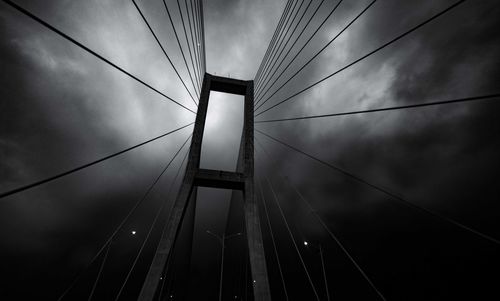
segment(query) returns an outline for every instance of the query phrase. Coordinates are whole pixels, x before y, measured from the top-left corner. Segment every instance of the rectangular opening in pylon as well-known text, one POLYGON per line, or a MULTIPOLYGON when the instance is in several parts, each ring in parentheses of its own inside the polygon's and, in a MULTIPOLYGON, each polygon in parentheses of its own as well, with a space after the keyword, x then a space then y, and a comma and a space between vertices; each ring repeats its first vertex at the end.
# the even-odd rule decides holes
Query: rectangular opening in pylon
POLYGON ((213 91, 210 92, 207 114, 203 137, 200 164, 200 168, 230 171, 236 171, 236 167, 243 127, 244 117, 244 96, 213 91))

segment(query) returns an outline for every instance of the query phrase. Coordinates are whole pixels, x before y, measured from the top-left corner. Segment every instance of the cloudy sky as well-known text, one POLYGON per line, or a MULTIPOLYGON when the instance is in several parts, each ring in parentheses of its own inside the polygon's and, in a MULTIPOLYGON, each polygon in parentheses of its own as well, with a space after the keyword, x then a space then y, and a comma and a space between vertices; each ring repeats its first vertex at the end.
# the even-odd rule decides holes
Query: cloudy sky
MULTIPOLYGON (((293 300, 315 300, 314 291, 308 280, 274 198, 274 190, 320 299, 327 299, 319 254, 315 247, 303 247, 303 240, 323 248, 330 297, 348 300, 376 300, 380 298, 327 233, 293 188, 309 201, 387 300, 499 299, 495 274, 499 267, 499 245, 401 203, 256 133, 256 191, 264 196, 288 295, 293 300)), ((2 2, 0 6, 0 191, 7 191, 103 157, 192 122, 195 115, 152 91, 2 2)), ((499 176, 500 130, 498 98, 474 102, 318 119, 255 124, 256 128, 390 191, 415 204, 446 216, 499 240, 500 236, 499 176)), ((138 201, 190 134, 191 126, 159 140, 59 180, 0 199, 0 295, 3 300, 57 299, 79 271, 86 266, 134 204, 138 201)), ((468 1, 395 43, 256 118, 260 120, 313 115, 419 103, 499 93, 500 64, 499 1, 468 1)), ((19 5, 187 107, 197 109, 131 1, 16 1, 19 5)), ((254 78, 287 2, 283 0, 205 0, 204 9, 207 73, 248 80, 254 78)), ((176 299, 214 300, 218 293, 220 246, 205 230, 230 234, 242 231, 241 202, 235 198, 229 219, 230 191, 199 188, 195 211, 187 216, 176 255, 177 263, 167 272, 165 290, 176 299), (191 241, 193 249, 190 272, 183 265, 191 241)), ((378 0, 328 47, 262 106, 259 112, 332 73, 453 4, 453 0, 423 1, 378 0)), ((148 267, 177 187, 169 189, 182 163, 185 147, 113 243, 94 298, 114 299, 160 206, 167 203, 121 298, 135 300, 148 267)), ((241 131, 243 107, 239 97, 212 92, 203 147, 201 167, 234 170, 241 131)), ((270 95, 373 1, 344 0, 266 95, 270 95)), ((190 90, 192 86, 162 0, 136 1, 190 90)), ((277 57, 277 65, 318 5, 318 11, 276 74, 267 80, 271 84, 339 1, 291 0, 291 16, 306 14, 281 55, 277 57)), ((244 237, 235 237, 227 249, 224 297, 242 299, 249 296, 250 277, 245 275, 244 237)), ((273 298, 279 301, 285 297, 262 200, 258 198, 273 298)), ((87 299, 99 268, 97 261, 84 274, 67 296, 72 300, 87 299)), ((176 0, 166 2, 184 48, 188 51, 176 0)), ((186 19, 184 2, 179 1, 186 19)))

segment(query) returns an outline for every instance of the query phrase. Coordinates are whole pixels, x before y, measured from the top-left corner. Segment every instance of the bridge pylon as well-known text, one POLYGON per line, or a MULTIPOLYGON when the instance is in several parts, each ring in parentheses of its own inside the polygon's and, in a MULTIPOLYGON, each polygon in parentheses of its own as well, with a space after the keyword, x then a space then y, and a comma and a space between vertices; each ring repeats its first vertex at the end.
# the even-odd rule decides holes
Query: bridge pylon
POLYGON ((188 204, 195 187, 207 187, 239 190, 243 192, 245 222, 249 257, 253 286, 254 300, 271 300, 270 290, 257 204, 254 194, 254 82, 216 76, 205 73, 197 113, 185 174, 173 207, 158 246, 138 299, 142 301, 149 301, 154 299, 161 285, 161 278, 169 257, 173 253, 173 248, 180 230, 182 221, 187 210, 188 204), (243 129, 236 171, 232 172, 200 168, 201 148, 207 113, 210 91, 216 91, 244 96, 244 118, 243 129))

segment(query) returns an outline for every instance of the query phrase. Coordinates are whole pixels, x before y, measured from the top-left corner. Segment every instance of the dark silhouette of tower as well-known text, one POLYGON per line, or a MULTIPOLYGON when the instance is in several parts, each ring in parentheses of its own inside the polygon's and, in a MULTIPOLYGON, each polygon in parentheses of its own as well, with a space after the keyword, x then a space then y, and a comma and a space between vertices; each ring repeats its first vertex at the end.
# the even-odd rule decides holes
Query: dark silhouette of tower
POLYGON ((271 299, 257 205, 254 195, 254 90, 253 81, 245 81, 215 76, 206 73, 204 77, 196 119, 185 175, 164 232, 161 238, 151 265, 140 294, 139 300, 153 300, 160 286, 162 274, 169 257, 172 253, 181 225, 194 189, 198 186, 239 190, 243 192, 245 222, 254 296, 255 300, 267 300, 271 299), (201 149, 210 92, 211 90, 244 96, 244 122, 236 172, 205 169, 200 168, 201 149))

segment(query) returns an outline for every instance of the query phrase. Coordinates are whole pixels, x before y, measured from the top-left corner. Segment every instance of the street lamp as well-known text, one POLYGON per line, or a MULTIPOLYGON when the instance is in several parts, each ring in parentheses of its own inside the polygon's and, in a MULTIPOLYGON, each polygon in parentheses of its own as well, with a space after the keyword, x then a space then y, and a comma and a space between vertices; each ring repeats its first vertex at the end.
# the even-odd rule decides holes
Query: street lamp
POLYGON ((323 276, 324 279, 326 292, 327 296, 327 300, 330 301, 330 298, 329 293, 327 280, 325 268, 323 254, 323 250, 321 244, 319 244, 316 246, 315 246, 307 241, 304 241, 303 243, 305 247, 312 246, 319 250, 322 268, 323 276))
POLYGON ((223 275, 224 259, 225 241, 228 239, 233 238, 242 234, 241 232, 229 235, 224 235, 226 234, 224 232, 221 237, 208 230, 206 232, 211 235, 215 237, 221 244, 222 249, 221 260, 220 276, 219 293, 219 301, 223 300, 222 299, 222 289, 223 275))

